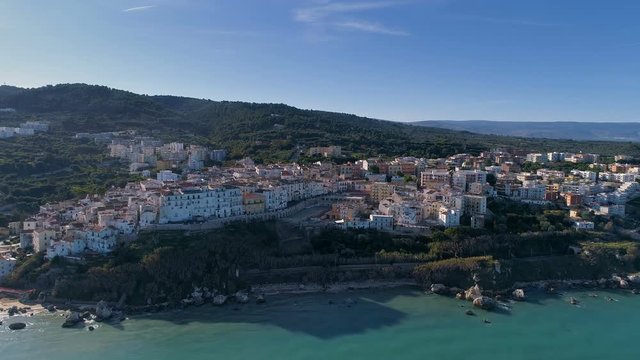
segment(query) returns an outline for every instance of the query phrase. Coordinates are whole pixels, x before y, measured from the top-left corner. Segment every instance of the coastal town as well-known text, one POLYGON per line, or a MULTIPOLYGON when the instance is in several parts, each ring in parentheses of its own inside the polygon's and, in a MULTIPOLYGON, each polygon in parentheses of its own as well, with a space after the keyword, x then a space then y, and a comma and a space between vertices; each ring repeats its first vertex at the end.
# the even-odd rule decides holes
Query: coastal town
MULTIPOLYGON (((225 150, 175 142, 167 143, 152 138, 120 133, 79 134, 75 137, 89 137, 108 146, 110 157, 126 163, 131 173, 139 174, 143 180, 78 199, 42 205, 37 213, 22 221, 8 223, 9 237, 17 240, 17 246, 27 251, 44 252, 46 258, 64 257, 80 259, 87 254, 108 254, 124 243, 135 241, 139 233, 146 231, 215 229, 230 223, 290 218, 299 225, 327 228, 352 229, 421 234, 436 228, 452 228, 460 226, 482 229, 496 216, 487 206, 488 200, 498 198, 539 206, 555 205, 568 215, 577 231, 594 230, 593 216, 624 218, 626 204, 640 194, 640 168, 626 155, 617 155, 610 164, 601 162, 599 154, 533 153, 516 149, 494 149, 477 155, 461 154, 435 159, 400 157, 392 159, 370 158, 346 162, 340 146, 312 147, 303 150, 306 163, 256 164, 251 158, 229 161, 225 150)), ((4 246, 0 259, 0 277, 8 275, 15 267, 14 246, 4 246)))

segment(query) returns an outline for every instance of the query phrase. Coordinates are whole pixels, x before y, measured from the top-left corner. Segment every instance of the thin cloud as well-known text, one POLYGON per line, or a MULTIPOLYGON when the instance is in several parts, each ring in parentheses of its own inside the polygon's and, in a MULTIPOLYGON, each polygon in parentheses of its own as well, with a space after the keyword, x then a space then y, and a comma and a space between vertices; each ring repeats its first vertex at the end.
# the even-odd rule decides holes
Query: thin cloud
POLYGON ((334 24, 339 27, 366 32, 373 33, 388 35, 401 36, 409 36, 410 34, 404 31, 392 29, 385 26, 381 24, 362 21, 348 21, 346 22, 338 23, 334 24))
POLYGON ((400 2, 382 1, 377 2, 369 2, 347 3, 338 2, 332 3, 327 3, 323 5, 306 8, 298 9, 294 11, 294 18, 296 21, 309 23, 321 21, 334 14, 340 14, 358 12, 397 6, 400 2))
POLYGON ((125 12, 136 12, 145 11, 151 9, 155 7, 155 5, 149 5, 145 6, 143 6, 128 8, 121 11, 125 12))
POLYGON ((370 1, 354 2, 350 3, 346 2, 336 2, 328 1, 322 4, 293 10, 293 20, 297 22, 304 23, 314 27, 331 28, 342 30, 347 29, 371 33, 387 35, 404 36, 411 35, 404 31, 390 28, 383 24, 373 22, 353 17, 358 13, 404 5, 406 1, 370 1))

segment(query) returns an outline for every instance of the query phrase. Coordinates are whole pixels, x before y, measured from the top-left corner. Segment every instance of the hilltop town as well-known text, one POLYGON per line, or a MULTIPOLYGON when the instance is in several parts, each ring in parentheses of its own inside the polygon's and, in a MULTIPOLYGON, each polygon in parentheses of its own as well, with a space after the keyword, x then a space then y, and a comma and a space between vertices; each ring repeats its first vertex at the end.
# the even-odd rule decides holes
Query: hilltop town
MULTIPOLYGON (((570 226, 577 231, 589 231, 605 225, 610 218, 625 219, 625 205, 640 194, 640 168, 631 156, 619 155, 610 163, 602 163, 598 154, 552 152, 548 153, 530 153, 516 149, 494 149, 477 155, 463 154, 431 159, 399 156, 393 159, 369 158, 344 162, 341 146, 311 147, 304 150, 305 162, 257 164, 249 158, 228 162, 226 150, 175 142, 167 143, 148 137, 141 137, 125 132, 97 134, 77 134, 106 144, 111 157, 127 163, 130 171, 141 176, 143 180, 79 199, 42 205, 37 213, 22 221, 9 223, 8 230, 23 252, 43 252, 48 260, 60 257, 80 259, 89 254, 108 254, 122 244, 135 241, 141 232, 172 230, 208 230, 222 227, 227 224, 289 218, 301 225, 322 228, 369 230, 406 234, 428 234, 434 229, 465 227, 498 231, 496 218, 506 215, 491 211, 487 204, 492 201, 507 201, 549 208, 570 221, 570 226)), ((0 277, 9 274, 16 265, 15 246, 7 246, 0 261, 0 277)), ((561 231, 560 225, 548 223, 543 230, 561 231)))

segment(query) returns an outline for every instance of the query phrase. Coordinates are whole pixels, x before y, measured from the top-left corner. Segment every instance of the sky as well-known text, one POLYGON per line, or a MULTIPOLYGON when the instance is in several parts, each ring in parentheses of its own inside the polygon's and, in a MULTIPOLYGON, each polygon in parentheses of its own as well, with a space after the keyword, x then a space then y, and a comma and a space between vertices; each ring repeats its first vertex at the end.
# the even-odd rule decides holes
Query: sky
POLYGON ((528 121, 640 121, 640 0, 211 0, 0 0, 0 83, 24 87, 77 82, 103 85, 145 94, 170 94, 217 100, 284 103, 301 108, 343 112, 396 121, 414 121, 434 119, 474 119, 528 121))

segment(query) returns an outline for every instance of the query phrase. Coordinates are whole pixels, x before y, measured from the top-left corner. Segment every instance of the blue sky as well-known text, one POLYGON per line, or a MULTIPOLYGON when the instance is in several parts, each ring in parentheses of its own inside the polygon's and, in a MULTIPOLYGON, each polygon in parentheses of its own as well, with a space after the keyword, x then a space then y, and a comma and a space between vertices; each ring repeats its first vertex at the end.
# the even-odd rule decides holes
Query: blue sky
POLYGON ((640 121, 640 0, 382 0, 340 1, 318 0, 30 0, 1 0, 0 5, 0 83, 30 87, 58 83, 81 82, 104 85, 149 94, 171 94, 225 100, 285 103, 299 107, 352 113, 385 119, 403 121, 442 119, 618 121, 640 121))

